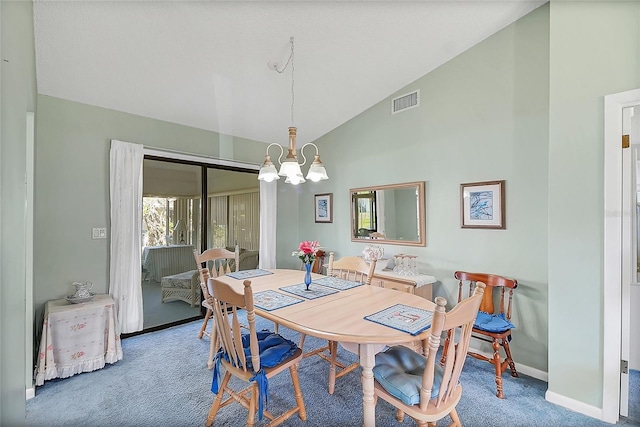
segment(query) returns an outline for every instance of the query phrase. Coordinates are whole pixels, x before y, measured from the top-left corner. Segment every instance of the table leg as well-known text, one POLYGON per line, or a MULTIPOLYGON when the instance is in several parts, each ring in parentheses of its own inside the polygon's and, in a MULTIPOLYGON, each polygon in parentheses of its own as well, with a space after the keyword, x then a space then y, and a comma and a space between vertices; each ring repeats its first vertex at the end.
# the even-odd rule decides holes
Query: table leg
POLYGON ((364 424, 365 427, 371 427, 375 426, 375 415, 374 392, 374 381, 372 369, 375 363, 375 346, 371 344, 360 344, 360 363, 362 367, 363 408, 364 424))

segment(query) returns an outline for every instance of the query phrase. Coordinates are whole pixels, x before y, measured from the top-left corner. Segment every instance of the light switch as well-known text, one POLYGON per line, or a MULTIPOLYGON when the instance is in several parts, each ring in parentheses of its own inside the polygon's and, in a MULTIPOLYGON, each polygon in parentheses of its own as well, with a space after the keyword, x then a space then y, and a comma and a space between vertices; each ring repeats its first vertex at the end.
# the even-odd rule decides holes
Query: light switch
POLYGON ((106 239, 106 228, 92 228, 92 239, 106 239))

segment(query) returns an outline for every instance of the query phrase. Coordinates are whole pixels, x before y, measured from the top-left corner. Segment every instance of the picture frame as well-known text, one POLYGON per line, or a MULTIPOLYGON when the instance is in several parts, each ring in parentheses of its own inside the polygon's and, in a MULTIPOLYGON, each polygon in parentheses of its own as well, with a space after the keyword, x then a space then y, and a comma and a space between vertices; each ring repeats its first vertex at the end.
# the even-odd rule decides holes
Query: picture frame
POLYGON ((505 180, 498 180, 496 181, 490 181, 460 184, 461 210, 461 228, 480 229, 506 229, 505 214, 505 180))
POLYGON ((332 194, 333 193, 326 193, 324 194, 316 194, 314 198, 315 223, 333 223, 332 194))

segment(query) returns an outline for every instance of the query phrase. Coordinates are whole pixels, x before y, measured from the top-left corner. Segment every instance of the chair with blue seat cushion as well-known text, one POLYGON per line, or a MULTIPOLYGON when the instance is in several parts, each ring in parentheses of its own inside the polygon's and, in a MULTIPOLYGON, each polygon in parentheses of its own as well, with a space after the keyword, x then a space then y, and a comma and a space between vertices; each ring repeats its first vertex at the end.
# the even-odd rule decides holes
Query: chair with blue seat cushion
POLYGON ((455 407, 461 398, 462 388, 459 379, 465 362, 474 320, 482 299, 485 284, 479 283, 473 296, 456 305, 450 312, 445 312, 446 300, 438 296, 435 301, 436 305, 430 330, 422 333, 420 338, 427 340, 426 357, 412 349, 402 346, 391 347, 375 356, 374 377, 374 395, 392 404, 396 409, 396 419, 402 423, 405 413, 414 419, 419 426, 434 425, 439 420, 449 415, 453 426, 462 426, 455 407), (437 354, 443 331, 453 338, 447 342, 449 357, 441 368, 437 362, 437 354))
POLYGON ((237 402, 249 410, 246 425, 255 425, 256 413, 260 420, 264 417, 270 420, 269 426, 279 425, 296 413, 302 421, 306 421, 306 411, 300 385, 297 366, 302 359, 302 350, 292 342, 271 331, 256 332, 253 293, 249 279, 243 282, 244 288, 242 293, 237 292, 230 286, 214 278, 209 280, 214 301, 213 308, 215 324, 221 347, 215 357, 213 379, 211 391, 216 394, 206 421, 206 426, 212 425, 219 410, 226 405, 237 402), (288 369, 290 373, 296 405, 292 408, 277 416, 267 410, 269 392, 268 379, 288 369), (243 335, 238 314, 240 309, 245 309, 249 332, 243 335), (243 390, 235 390, 230 383, 232 375, 249 384, 243 390), (219 381, 221 367, 225 370, 224 377, 219 381))
MULTIPOLYGON (((465 284, 468 284, 468 291, 470 295, 477 282, 482 282, 486 284, 487 288, 473 328, 473 337, 492 344, 493 354, 491 358, 476 352, 469 352, 470 356, 486 361, 494 365, 497 397, 504 398, 502 374, 508 366, 512 377, 519 377, 510 350, 509 343, 512 337, 511 332, 516 327, 511 321, 513 292, 517 285, 517 280, 493 274, 475 273, 456 271, 454 277, 459 280, 458 301, 462 300, 465 293, 465 284), (495 296, 493 292, 494 289, 499 290, 497 297, 499 301, 496 305, 494 300, 495 296), (505 358, 501 361, 500 348, 504 348, 505 358)), ((446 352, 443 351, 442 362, 446 359, 446 352)))

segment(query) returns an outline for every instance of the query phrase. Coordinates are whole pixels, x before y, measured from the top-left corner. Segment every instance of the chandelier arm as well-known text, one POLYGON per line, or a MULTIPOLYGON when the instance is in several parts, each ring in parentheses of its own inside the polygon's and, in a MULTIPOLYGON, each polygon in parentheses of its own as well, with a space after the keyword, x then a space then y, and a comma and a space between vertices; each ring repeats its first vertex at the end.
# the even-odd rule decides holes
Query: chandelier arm
POLYGON ((303 152, 304 148, 310 145, 314 147, 315 147, 316 152, 315 155, 319 155, 319 150, 316 144, 310 142, 303 145, 300 150, 300 153, 303 159, 303 161, 300 166, 304 166, 306 164, 307 160, 307 159, 303 152))
POLYGON ((266 151, 268 156, 269 150, 272 146, 276 146, 280 148, 280 155, 278 158, 278 162, 280 166, 282 163, 282 158, 284 154, 284 151, 283 146, 277 143, 272 143, 268 145, 266 151))

